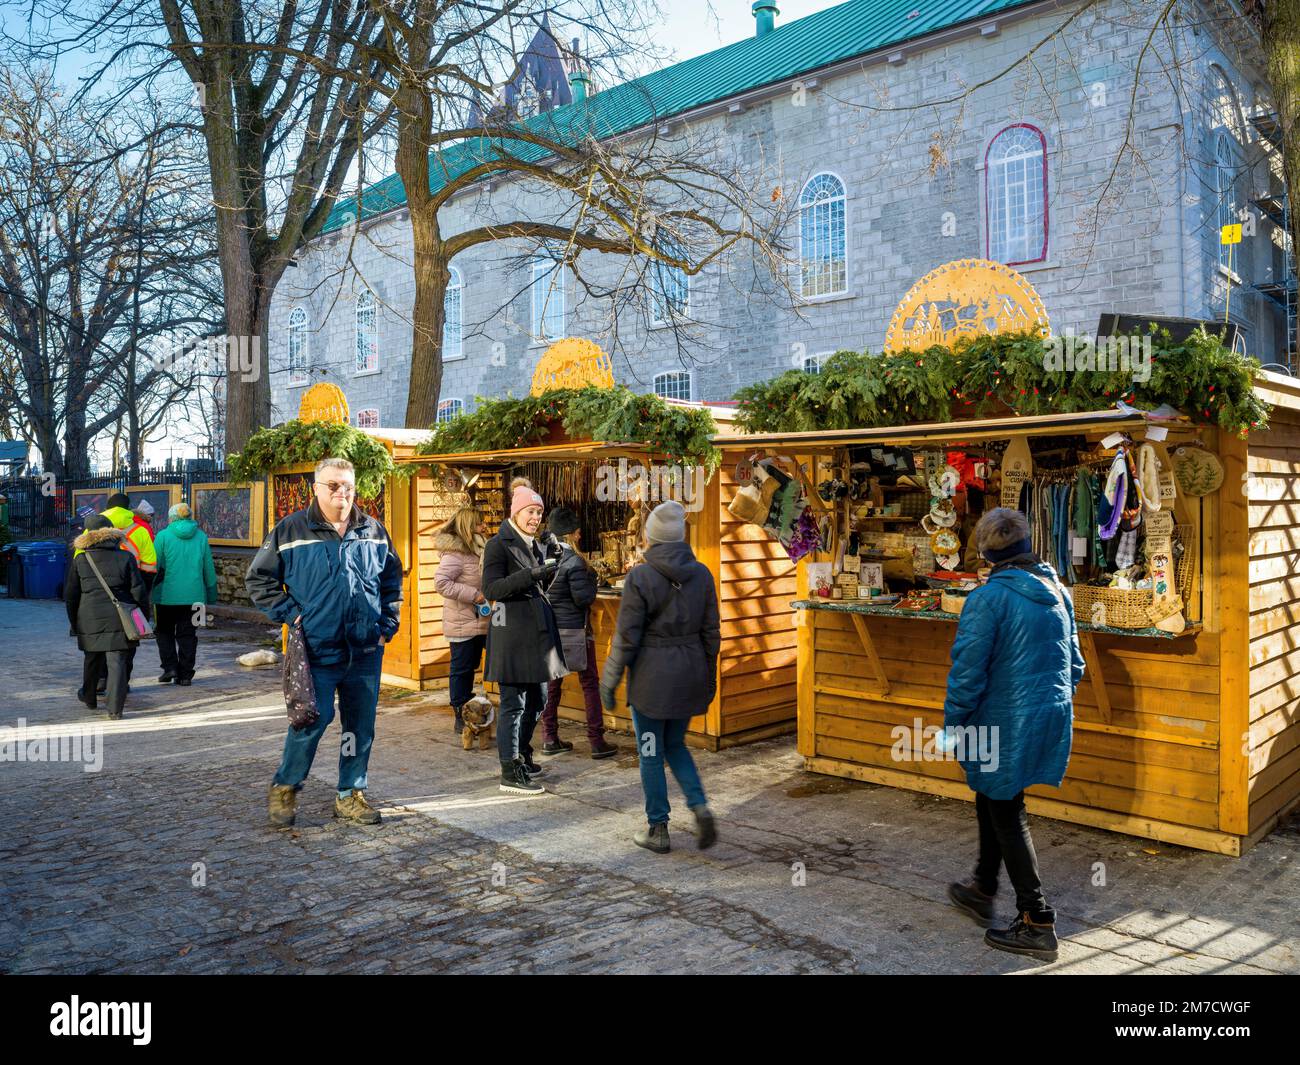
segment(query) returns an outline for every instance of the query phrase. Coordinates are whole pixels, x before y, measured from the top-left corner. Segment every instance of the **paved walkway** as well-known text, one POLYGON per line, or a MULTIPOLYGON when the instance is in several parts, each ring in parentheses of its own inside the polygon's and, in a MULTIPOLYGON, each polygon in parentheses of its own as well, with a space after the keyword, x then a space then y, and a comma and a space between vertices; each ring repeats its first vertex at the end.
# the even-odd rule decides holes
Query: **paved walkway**
MULTIPOLYGON (((93 718, 74 699, 81 662, 60 603, 0 600, 0 632, 7 658, 0 723, 69 736, 89 723, 103 730, 102 770, 86 773, 80 763, 0 763, 0 972, 700 972, 719 973, 1300 972, 1300 822, 1295 817, 1240 861, 1039 819, 1034 828, 1050 898, 1060 912, 1061 960, 1046 967, 985 948, 978 928, 944 902, 945 883, 968 872, 976 842, 973 809, 965 803, 803 773, 790 738, 697 757, 723 837, 715 849, 699 853, 685 829, 673 832, 674 852, 658 857, 629 843, 642 814, 634 756, 593 762, 575 733, 576 752, 545 761, 552 795, 537 799, 508 797, 497 790, 495 752, 464 752, 453 740, 445 694, 385 690, 369 794, 386 819, 374 829, 338 824, 330 818, 338 731, 333 725, 300 801, 297 828, 280 832, 265 825, 265 792, 285 733, 278 670, 245 671, 233 659, 273 635, 271 628, 227 622, 201 639, 198 677, 189 689, 157 685, 155 648, 142 648, 124 721, 93 718)), ((1006 887, 999 912, 1011 917, 1006 887)))

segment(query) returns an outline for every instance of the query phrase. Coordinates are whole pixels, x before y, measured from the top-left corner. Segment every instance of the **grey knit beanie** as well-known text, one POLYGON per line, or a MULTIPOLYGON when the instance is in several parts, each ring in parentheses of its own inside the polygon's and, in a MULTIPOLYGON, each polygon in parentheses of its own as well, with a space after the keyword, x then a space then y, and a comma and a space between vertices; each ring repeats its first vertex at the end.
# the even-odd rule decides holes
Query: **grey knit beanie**
POLYGON ((652 543, 682 541, 686 540, 685 510, 679 502, 669 500, 656 506, 646 521, 645 534, 647 541, 652 543))

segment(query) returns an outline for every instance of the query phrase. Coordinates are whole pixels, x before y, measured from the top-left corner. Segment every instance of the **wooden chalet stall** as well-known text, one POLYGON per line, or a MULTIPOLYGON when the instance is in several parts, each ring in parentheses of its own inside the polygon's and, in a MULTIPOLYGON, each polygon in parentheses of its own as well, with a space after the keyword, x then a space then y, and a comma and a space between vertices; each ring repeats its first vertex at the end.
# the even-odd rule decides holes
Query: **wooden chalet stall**
MULTIPOLYGON (((1289 378, 1262 373, 1255 388, 1274 407, 1269 428, 1245 439, 1185 420, 1158 423, 1169 436, 1155 446, 1167 468, 1210 452, 1222 462, 1221 487, 1195 496, 1179 489, 1166 519, 1184 553, 1169 570, 1170 594, 1182 593, 1184 629, 1176 634, 1127 615, 1121 628, 1095 589, 1072 589, 1087 672, 1076 693, 1073 751, 1063 785, 1028 789, 1028 809, 1037 814, 1236 856, 1268 832, 1300 798, 1300 460, 1300 384, 1289 378)), ((885 606, 856 596, 826 599, 810 588, 811 562, 839 573, 849 534, 860 544, 894 529, 917 526, 917 517, 863 508, 837 503, 833 542, 798 565, 797 624, 798 747, 808 770, 959 798, 974 798, 955 759, 921 757, 923 737, 941 726, 951 645, 959 615, 944 609, 910 609, 925 596, 885 606)), ((1068 440, 1101 471, 1111 461, 1117 433, 1131 449, 1162 436, 1156 422, 1125 410, 744 437, 746 448, 793 456, 818 478, 841 473, 873 447, 985 458, 1005 476, 1010 442, 1022 441, 1033 455, 1068 440)), ((719 447, 738 447, 743 439, 721 437, 719 447)))
MULTIPOLYGON (((720 689, 705 715, 692 720, 687 742, 713 750, 794 730, 795 717, 795 645, 791 600, 795 591, 794 569, 779 546, 756 530, 747 533, 724 507, 734 489, 729 471, 743 455, 738 447, 724 453, 721 471, 706 482, 696 503, 683 499, 688 511, 688 540, 698 559, 712 570, 719 596, 722 636, 720 689)), ((565 439, 557 432, 547 445, 498 451, 420 456, 418 460, 451 472, 445 479, 424 477, 415 480, 417 529, 415 564, 419 578, 414 593, 419 605, 416 621, 422 683, 446 679, 450 654, 440 632, 441 599, 432 586, 438 557, 432 543, 432 529, 463 501, 483 508, 493 529, 506 517, 505 495, 512 476, 529 476, 544 497, 548 511, 559 505, 575 506, 574 494, 582 490, 589 501, 592 480, 607 471, 638 466, 650 470, 670 460, 639 445, 565 439)), ((583 551, 596 554, 610 535, 617 539, 634 507, 613 501, 596 505, 611 509, 608 518, 590 513, 584 520, 583 551)), ((620 602, 619 590, 603 586, 591 611, 598 663, 607 657, 620 602)), ((585 721, 578 677, 566 677, 559 714, 566 720, 585 721)), ((618 691, 615 712, 605 714, 606 727, 631 730, 631 719, 624 700, 625 683, 618 691)), ((731 411, 713 407, 714 418, 729 423, 731 411)))

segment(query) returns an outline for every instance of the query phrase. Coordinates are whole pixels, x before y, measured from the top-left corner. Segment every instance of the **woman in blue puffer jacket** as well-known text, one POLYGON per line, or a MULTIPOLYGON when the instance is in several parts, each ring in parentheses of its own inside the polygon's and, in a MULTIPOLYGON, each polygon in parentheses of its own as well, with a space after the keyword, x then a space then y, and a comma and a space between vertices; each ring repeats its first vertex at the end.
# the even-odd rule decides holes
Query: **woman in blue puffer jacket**
POLYGON ((943 728, 949 744, 959 742, 958 756, 975 796, 980 835, 980 856, 970 883, 949 885, 950 900, 985 927, 991 925, 1000 864, 1004 864, 1017 896, 1017 919, 1007 930, 989 930, 984 937, 989 946, 1050 961, 1056 960, 1055 913, 1044 898, 1024 803, 1024 790, 1035 784, 1061 785, 1071 747, 1073 693, 1085 671, 1071 600, 1052 569, 1032 553, 1029 524, 1020 511, 998 507, 981 517, 974 534, 979 553, 994 565, 987 584, 970 594, 963 608, 952 650, 943 728))

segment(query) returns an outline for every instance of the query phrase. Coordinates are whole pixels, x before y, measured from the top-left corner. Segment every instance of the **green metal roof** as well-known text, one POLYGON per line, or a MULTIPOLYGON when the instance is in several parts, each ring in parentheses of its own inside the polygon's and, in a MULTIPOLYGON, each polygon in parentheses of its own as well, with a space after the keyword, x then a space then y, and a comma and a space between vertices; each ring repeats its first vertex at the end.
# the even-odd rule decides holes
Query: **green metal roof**
MULTIPOLYGON (((573 143, 588 135, 606 138, 808 72, 1016 7, 1030 0, 852 0, 784 25, 760 37, 755 35, 591 95, 587 101, 553 109, 521 124, 549 137, 573 143)), ((434 192, 451 179, 496 154, 495 139, 478 138, 456 144, 438 154, 429 181, 434 192)), ((394 174, 366 189, 362 196, 363 217, 371 217, 404 204, 407 199, 400 179, 394 174)), ((355 197, 349 197, 334 206, 323 232, 339 229, 346 214, 356 215, 355 197)), ((532 161, 548 154, 536 146, 511 141, 510 154, 532 161)))

